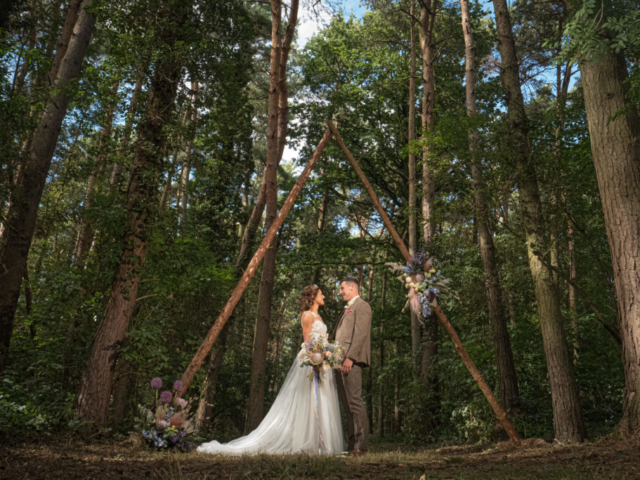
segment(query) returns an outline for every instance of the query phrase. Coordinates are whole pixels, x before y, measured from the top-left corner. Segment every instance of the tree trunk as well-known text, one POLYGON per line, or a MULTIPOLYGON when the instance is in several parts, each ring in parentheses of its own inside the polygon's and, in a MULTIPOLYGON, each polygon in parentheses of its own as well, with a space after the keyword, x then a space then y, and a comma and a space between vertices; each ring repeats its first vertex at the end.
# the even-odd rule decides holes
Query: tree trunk
MULTIPOLYGON (((373 369, 374 365, 371 365, 368 369, 368 377, 366 397, 368 401, 367 407, 368 413, 369 429, 370 433, 374 431, 373 424, 373 402, 374 398, 373 391, 373 369)), ((369 284, 368 285, 367 302, 371 303, 372 301, 374 281, 374 267, 370 266, 369 274, 368 279, 369 284)))
POLYGON ((622 341, 622 357, 625 373, 625 388, 623 404, 623 416, 620 423, 620 431, 623 436, 637 438, 640 434, 640 209, 640 127, 637 110, 633 104, 629 105, 627 95, 629 86, 624 56, 606 53, 596 61, 584 61, 580 64, 592 151, 603 208, 608 240, 611 252, 622 341), (623 108, 628 108, 624 115, 618 114, 623 108), (612 121, 614 114, 619 116, 612 121))
MULTIPOLYGON (((164 209, 171 193, 174 173, 177 169, 179 164, 178 160, 181 148, 181 141, 180 134, 177 135, 176 144, 171 159, 171 163, 167 175, 167 179, 161 195, 160 204, 160 210, 164 209)), ((185 111, 181 123, 181 127, 184 128, 189 116, 189 109, 185 109, 185 111)), ((180 203, 179 194, 180 189, 177 190, 176 197, 176 203, 178 207, 180 203)))
POLYGON ((75 261, 75 265, 84 265, 88 253, 94 237, 94 230, 91 223, 89 213, 91 206, 91 201, 95 191, 95 183, 104 168, 103 161, 104 153, 111 136, 115 106, 117 102, 117 94, 119 87, 119 81, 116 81, 112 90, 113 99, 106 109, 104 117, 100 140, 98 148, 98 154, 95 160, 91 174, 88 181, 87 192, 84 204, 84 215, 76 248, 75 261))
POLYGON ((111 418, 113 424, 117 424, 123 422, 127 414, 128 407, 130 406, 130 400, 131 390, 134 383, 134 378, 130 370, 131 366, 121 354, 116 363, 116 371, 112 395, 113 397, 113 402, 111 418))
MULTIPOLYGON (((262 180, 256 202, 243 233, 240 249, 236 264, 236 268, 240 270, 244 270, 249 262, 255 239, 256 233, 262 217, 266 203, 266 196, 265 192, 266 188, 266 184, 262 180)), ((262 178, 264 180, 266 173, 266 164, 263 171, 262 178)))
POLYGON ((408 139, 409 148, 408 163, 408 202, 409 230, 408 234, 409 238, 409 250, 411 255, 415 255, 417 248, 416 198, 416 178, 415 155, 413 152, 413 143, 415 139, 415 105, 416 101, 415 94, 416 87, 415 83, 416 67, 415 34, 415 23, 414 16, 415 0, 411 0, 410 7, 410 71, 409 88, 408 139))
MULTIPOLYGON (((26 267, 29 250, 35 227, 39 205, 64 117, 69 103, 69 84, 79 76, 81 68, 93 31, 96 19, 94 13, 83 9, 77 23, 66 55, 61 64, 56 81, 55 95, 47 103, 43 114, 34 135, 28 157, 21 171, 20 180, 11 195, 11 204, 7 213, 0 254, 3 271, 0 275, 0 373, 6 367, 15 313, 20 292, 21 283, 26 267)), ((87 7, 91 7, 92 0, 86 0, 87 7)))
MULTIPOLYGON (((82 4, 82 0, 70 0, 67 13, 60 38, 57 45, 56 51, 49 74, 49 80, 50 84, 54 83, 71 42, 72 36, 74 33, 74 28, 79 18, 80 10, 82 4)), ((91 6, 93 1, 85 1, 85 6, 91 6)))
MULTIPOLYGON (((410 9, 410 69, 409 102, 408 135, 409 149, 408 166, 409 170, 408 174, 409 182, 408 188, 409 218, 409 250, 411 255, 415 255, 417 250, 416 194, 416 178, 415 155, 412 151, 411 142, 415 140, 415 87, 416 62, 415 39, 415 22, 414 18, 415 6, 415 0, 411 0, 410 9)), ((418 358, 421 342, 421 320, 411 311, 411 329, 412 351, 414 362, 414 376, 417 378, 420 372, 418 358)))
MULTIPOLYGON (((324 228, 327 212, 329 201, 329 193, 328 188, 324 190, 318 214, 317 233, 321 234, 324 228)), ((315 268, 312 279, 312 284, 318 284, 320 277, 321 267, 319 266, 315 268)), ((322 169, 320 174, 323 174, 322 169)))
MULTIPOLYGON (((423 238, 426 248, 430 246, 434 233, 434 223, 433 214, 435 195, 435 187, 433 182, 432 163, 433 148, 429 136, 434 127, 435 81, 434 63, 435 49, 433 34, 438 0, 428 0, 422 3, 419 32, 422 54, 422 64, 423 68, 422 77, 423 89, 422 112, 422 136, 425 143, 423 147, 422 198, 423 238)), ((417 363, 424 387, 429 397, 429 408, 432 418, 435 418, 439 405, 437 378, 434 367, 438 351, 438 321, 433 315, 425 320, 425 344, 422 350, 421 364, 417 363)), ((421 341, 419 337, 420 331, 412 322, 412 346, 417 359, 421 341)))
MULTIPOLYGON (((287 94, 286 83, 286 63, 297 20, 298 0, 292 0, 290 10, 289 24, 282 42, 280 33, 282 9, 281 0, 271 0, 272 20, 272 43, 270 65, 269 107, 267 129, 267 162, 263 181, 265 185, 266 213, 265 225, 268 231, 277 216, 277 170, 281 157, 283 139, 278 134, 287 135, 279 119, 279 115, 288 99, 280 99, 287 94)), ((277 239, 274 240, 265 254, 262 273, 254 338, 250 392, 248 401, 245 431, 251 431, 259 425, 263 417, 265 372, 272 299, 275 283, 277 246, 277 239)))
MULTIPOLYGON (((78 400, 78 413, 84 419, 94 421, 99 427, 107 424, 108 410, 114 362, 125 333, 136 302, 141 272, 145 260, 148 238, 158 204, 157 195, 163 160, 162 149, 166 136, 164 126, 172 112, 180 74, 181 66, 173 55, 160 60, 150 87, 146 116, 139 127, 135 158, 128 192, 127 219, 123 241, 124 247, 119 268, 113 284, 103 319, 98 329, 84 374, 78 400)), ((181 31, 177 21, 166 23, 162 37, 170 50, 180 39, 181 31)), ((175 13, 172 9, 163 13, 173 20, 175 13)))
MULTIPOLYGON (((484 192, 485 187, 478 143, 478 131, 471 127, 468 132, 470 153, 472 162, 471 168, 472 172, 476 218, 485 283, 485 288, 489 310, 489 314, 493 333, 493 342, 499 382, 499 392, 502 405, 508 411, 517 408, 519 401, 519 396, 517 380, 509 334, 507 327, 504 304, 502 300, 500 284, 492 233, 489 227, 489 212, 484 192)), ((469 0, 461 0, 462 25, 465 44, 465 82, 467 115, 471 117, 476 116, 475 73, 475 45, 469 10, 469 0)))
POLYGON ((499 39, 499 48, 502 62, 501 77, 505 91, 510 129, 511 142, 515 150, 513 154, 521 201, 529 264, 534 286, 538 313, 548 370, 554 416, 555 435, 557 440, 563 442, 581 442, 585 437, 586 433, 583 421, 577 388, 563 328, 558 289, 553 277, 544 243, 544 228, 539 189, 531 151, 528 126, 520 84, 518 63, 512 29, 506 0, 493 0, 499 39))
POLYGON ((218 347, 211 355, 201 393, 197 412, 195 418, 197 429, 200 432, 206 432, 210 427, 216 387, 226 351, 226 342, 229 329, 231 324, 227 323, 222 330, 219 337, 218 347))
POLYGON ((191 132, 186 147, 181 177, 181 194, 182 192, 181 204, 182 208, 180 218, 180 224, 184 227, 186 220, 187 208, 189 195, 188 188, 191 166, 191 161, 190 157, 193 148, 195 131, 195 125, 197 117, 197 108, 196 104, 198 88, 198 81, 193 81, 192 107, 190 125, 191 132))
MULTIPOLYGON (((381 438, 384 437, 384 422, 385 418, 384 413, 384 392, 382 379, 384 378, 385 353, 384 330, 384 325, 381 318, 380 329, 379 363, 379 377, 380 379, 378 387, 378 433, 381 438)), ((386 307, 387 270, 386 272, 386 268, 383 272, 381 290, 381 311, 384 312, 386 307)))
POLYGON ((139 94, 141 93, 144 76, 144 72, 140 70, 131 97, 127 114, 120 147, 118 154, 118 158, 114 163, 109 184, 109 190, 111 195, 119 182, 119 178, 122 167, 123 158, 126 154, 129 145, 135 117, 135 113, 139 94))
POLYGON ((432 149, 429 134, 434 127, 435 79, 434 65, 435 47, 433 43, 433 33, 436 9, 438 5, 438 0, 426 0, 422 5, 420 16, 419 34, 422 53, 422 81, 423 87, 422 110, 422 131, 423 149, 422 194, 423 238, 427 247, 432 240, 434 229, 433 209, 435 193, 432 176, 431 159, 432 149))
POLYGON ((29 58, 30 54, 36 45, 38 30, 36 11, 36 2, 32 0, 30 3, 30 17, 31 27, 28 35, 26 52, 24 56, 24 62, 19 70, 16 71, 16 75, 14 83, 13 93, 18 96, 23 90, 30 65, 29 58))

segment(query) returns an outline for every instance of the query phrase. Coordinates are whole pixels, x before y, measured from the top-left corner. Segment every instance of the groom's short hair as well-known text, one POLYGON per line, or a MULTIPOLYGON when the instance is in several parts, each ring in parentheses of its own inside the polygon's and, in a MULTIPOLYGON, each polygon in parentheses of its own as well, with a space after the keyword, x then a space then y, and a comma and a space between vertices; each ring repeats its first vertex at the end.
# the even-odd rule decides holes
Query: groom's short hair
POLYGON ((340 284, 344 283, 351 284, 355 285, 357 290, 359 291, 359 286, 360 288, 359 282, 356 278, 350 277, 346 277, 340 280, 340 284))

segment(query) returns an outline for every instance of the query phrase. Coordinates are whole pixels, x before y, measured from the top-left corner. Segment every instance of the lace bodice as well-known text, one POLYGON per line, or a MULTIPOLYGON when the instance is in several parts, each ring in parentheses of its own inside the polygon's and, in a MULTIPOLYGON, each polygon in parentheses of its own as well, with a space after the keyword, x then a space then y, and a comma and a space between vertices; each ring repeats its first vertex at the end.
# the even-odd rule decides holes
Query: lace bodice
POLYGON ((314 319, 311 330, 311 337, 320 337, 326 341, 328 337, 327 336, 327 327, 324 323, 319 315, 313 312, 308 311, 313 315, 314 319))

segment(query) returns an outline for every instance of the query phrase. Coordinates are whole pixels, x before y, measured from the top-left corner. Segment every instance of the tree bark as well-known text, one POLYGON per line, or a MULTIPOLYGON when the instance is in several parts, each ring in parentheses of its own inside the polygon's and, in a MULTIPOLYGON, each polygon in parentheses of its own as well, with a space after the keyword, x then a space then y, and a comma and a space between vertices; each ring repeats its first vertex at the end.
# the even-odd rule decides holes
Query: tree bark
MULTIPOLYGON (((265 185, 266 213, 265 226, 268 230, 275 220, 277 213, 277 169, 280 162, 286 136, 286 120, 280 121, 280 113, 286 114, 287 93, 286 66, 290 47, 293 37, 297 20, 298 0, 292 0, 289 21, 283 41, 280 34, 282 10, 281 0, 271 0, 272 20, 272 42, 270 68, 269 104, 267 128, 267 162, 263 181, 265 185)), ((265 373, 272 299, 275 286, 277 239, 269 247, 264 258, 254 336, 251 381, 247 409, 247 416, 245 424, 245 431, 254 430, 263 419, 265 373)))
MULTIPOLYGON (((50 85, 54 83, 71 42, 72 36, 74 33, 74 28, 79 18, 82 0, 70 0, 67 12, 60 39, 59 39, 49 75, 49 79, 50 85)), ((91 6, 93 1, 85 1, 85 6, 91 6)))
MULTIPOLYGON (((381 438, 384 437, 384 422, 385 418, 384 413, 384 394, 383 383, 381 379, 378 386, 378 410, 377 414, 378 424, 378 433, 381 438)), ((380 329, 379 363, 379 378, 382 379, 384 375, 385 355, 384 328, 384 323, 381 318, 380 329)), ((386 268, 383 272, 381 290, 381 311, 384 313, 386 306, 387 271, 386 268)))
MULTIPOLYGON (((408 188, 409 218, 409 251, 411 255, 415 255, 417 248, 416 195, 416 178, 415 155, 413 152, 411 143, 415 140, 415 89, 416 59, 415 36, 415 0, 411 0, 410 9, 410 69, 409 102, 408 134, 409 150, 408 166, 409 170, 408 174, 409 182, 408 188)), ((421 321, 412 311, 411 316, 411 337, 412 353, 414 361, 413 365, 414 377, 418 378, 420 371, 420 366, 418 362, 419 354, 421 343, 421 321)))
POLYGON ((499 39, 499 49, 502 63, 501 78, 505 91, 510 129, 511 142, 515 150, 513 154, 521 201, 529 264, 534 286, 538 312, 549 376, 554 416, 555 435, 557 440, 563 442, 580 442, 584 440, 586 432, 582 417, 577 386, 574 375, 562 323, 559 294, 547 256, 544 241, 544 225, 541 207, 540 196, 535 167, 530 148, 529 130, 519 78, 519 69, 512 29, 506 0, 493 0, 499 39))
POLYGON ((432 240, 434 229, 433 209, 435 193, 432 176, 431 159, 432 149, 429 134, 434 127, 435 79, 434 65, 435 49, 433 42, 433 34, 436 10, 438 6, 438 0, 425 0, 420 11, 419 35, 422 52, 422 83, 423 87, 422 110, 422 138, 423 142, 422 201, 423 233, 424 244, 429 245, 432 240))
MULTIPOLYGON (((492 233, 489 227, 489 211, 484 193, 485 185, 480 157, 478 133, 476 129, 470 128, 468 132, 475 205, 476 219, 485 283, 485 288, 493 334, 494 351, 499 381, 499 392, 502 406, 508 411, 518 408, 519 396, 517 379, 501 290, 492 233)), ((470 19, 469 0, 461 0, 461 10, 463 34, 465 43, 465 82, 467 115, 471 117, 476 116, 475 73, 475 45, 473 32, 470 19)))
POLYGON ((210 427, 213 409, 214 399, 217 383, 224 359, 226 348, 226 342, 230 323, 226 323, 219 336, 218 348, 211 355, 201 393, 197 412, 195 417, 196 427, 199 432, 206 432, 210 427))
MULTIPOLYGON (((36 129, 28 157, 21 171, 20 180, 12 192, 10 205, 5 222, 6 229, 2 237, 2 245, 0 249, 0 264, 4 267, 0 273, 0 373, 6 367, 15 313, 20 292, 21 283, 26 267, 31 241, 33 237, 40 201, 63 120, 65 116, 70 98, 69 86, 71 82, 79 76, 82 64, 93 32, 96 19, 94 13, 83 10, 78 20, 65 57, 61 64, 57 78, 55 95, 47 103, 43 114, 36 129)), ((86 5, 90 7, 93 0, 87 0, 86 5)))
POLYGON ((415 107, 416 100, 415 95, 416 87, 415 83, 416 67, 415 34, 415 22, 414 18, 415 0, 411 0, 410 7, 410 68, 409 91, 408 133, 407 134, 409 147, 408 162, 408 190, 409 242, 409 251, 411 255, 415 255, 417 248, 416 196, 416 178, 415 155, 413 152, 413 143, 415 139, 415 107))
POLYGON ((113 402, 111 419, 113 424, 117 424, 121 422, 125 419, 130 402, 131 389, 134 383, 134 378, 130 370, 131 366, 127 360, 122 355, 117 359, 115 377, 112 395, 113 397, 113 402))
MULTIPOLYGON (((158 204, 157 195, 163 160, 162 146, 166 140, 164 126, 172 112, 181 71, 179 60, 172 55, 159 60, 151 83, 147 107, 147 114, 139 126, 135 158, 128 191, 127 218, 123 241, 124 247, 119 268, 113 284, 103 319, 95 336, 92 348, 83 376, 78 401, 78 413, 84 419, 92 421, 99 427, 107 424, 114 362, 123 339, 136 302, 141 272, 145 260, 148 238, 158 204)), ((170 50, 180 41, 181 31, 177 21, 168 21, 161 36, 170 50)), ((173 20, 176 13, 174 8, 169 8, 162 14, 173 20)))
POLYGON ((640 211, 640 125, 636 108, 626 97, 629 88, 628 77, 624 57, 607 52, 598 59, 580 62, 592 152, 604 214, 606 230, 612 259, 622 342, 622 358, 625 374, 625 389, 623 403, 623 415, 619 425, 622 436, 636 438, 640 436, 640 211), (626 112, 619 114, 623 108, 627 108, 626 112))
MULTIPOLYGON (((435 195, 435 187, 433 182, 432 163, 433 148, 429 136, 434 127, 435 83, 434 61, 435 49, 433 34, 438 0, 427 0, 422 2, 419 32, 422 55, 422 64, 423 68, 422 77, 423 88, 422 111, 423 164, 422 179, 422 200, 423 238, 426 248, 431 244, 434 233, 434 223, 433 214, 435 195)), ((437 391, 437 377, 433 367, 436 361, 438 350, 438 322, 435 317, 431 316, 425 320, 425 343, 422 353, 421 365, 416 362, 423 384, 430 398, 430 410, 433 418, 437 412, 439 402, 437 391)), ((421 342, 419 326, 412 320, 412 347, 417 361, 421 342)))

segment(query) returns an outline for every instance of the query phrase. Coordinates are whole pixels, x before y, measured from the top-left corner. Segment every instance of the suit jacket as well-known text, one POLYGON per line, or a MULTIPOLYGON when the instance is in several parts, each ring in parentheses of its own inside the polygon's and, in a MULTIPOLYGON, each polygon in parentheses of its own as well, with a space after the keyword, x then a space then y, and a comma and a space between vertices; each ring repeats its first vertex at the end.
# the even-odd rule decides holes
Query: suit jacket
POLYGON ((335 329, 333 337, 343 347, 343 358, 350 358, 357 364, 368 367, 371 363, 371 328, 372 312, 369 304, 360 297, 355 300, 351 307, 345 310, 335 329))

